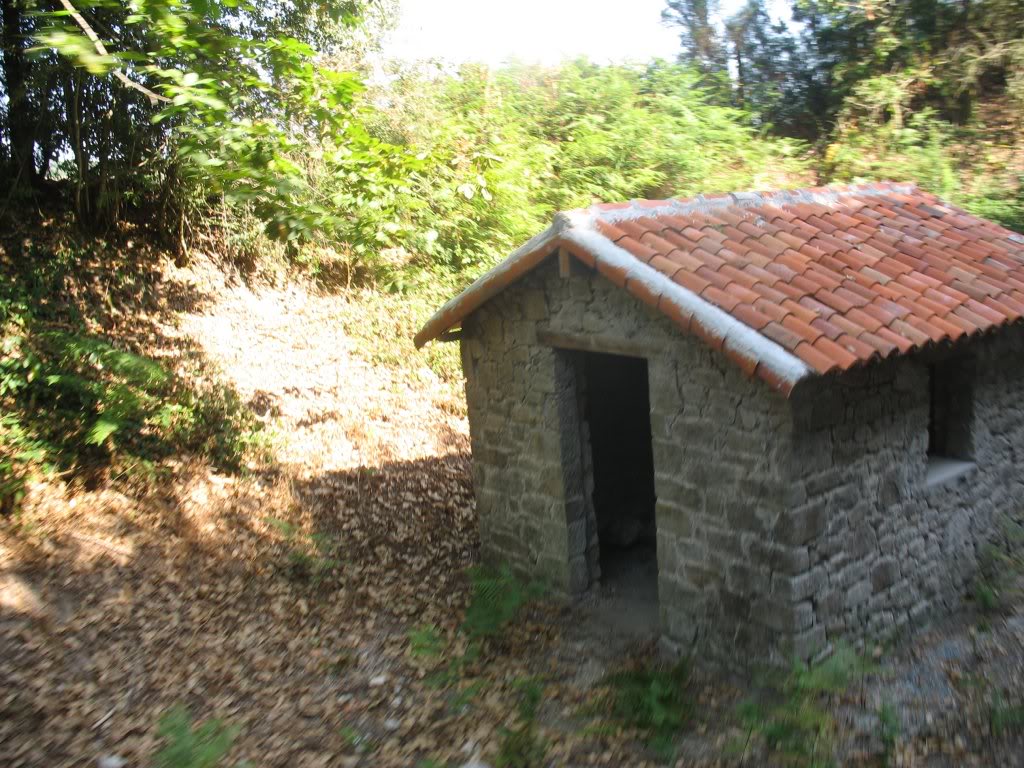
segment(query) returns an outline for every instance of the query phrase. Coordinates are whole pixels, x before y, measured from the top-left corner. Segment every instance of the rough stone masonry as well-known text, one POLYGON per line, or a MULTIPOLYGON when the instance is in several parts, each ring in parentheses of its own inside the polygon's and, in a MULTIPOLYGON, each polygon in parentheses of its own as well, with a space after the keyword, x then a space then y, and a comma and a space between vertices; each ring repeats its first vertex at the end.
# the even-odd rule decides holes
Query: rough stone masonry
POLYGON ((1000 515, 1018 513, 1022 480, 1024 345, 1018 329, 1005 329, 969 343, 957 359, 958 398, 970 397, 969 417, 952 426, 959 450, 970 455, 952 474, 935 479, 929 460, 930 365, 936 362, 924 355, 901 356, 845 373, 806 379, 786 398, 761 381, 745 377, 734 364, 696 338, 682 334, 663 316, 580 264, 565 278, 551 259, 465 318, 461 338, 482 542, 487 560, 504 562, 570 596, 584 593, 600 578, 586 424, 578 406, 579 349, 639 356, 647 360, 656 501, 658 597, 664 639, 676 647, 700 646, 717 657, 770 659, 811 658, 836 641, 888 637, 958 603, 974 572, 982 549, 998 530, 1000 515))

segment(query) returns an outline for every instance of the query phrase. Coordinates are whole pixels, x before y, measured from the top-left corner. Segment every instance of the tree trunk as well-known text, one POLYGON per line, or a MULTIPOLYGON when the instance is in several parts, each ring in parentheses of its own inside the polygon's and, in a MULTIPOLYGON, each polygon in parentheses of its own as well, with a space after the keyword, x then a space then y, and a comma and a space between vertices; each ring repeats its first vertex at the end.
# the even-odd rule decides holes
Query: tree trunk
POLYGON ((34 154, 35 142, 35 112, 32 108, 28 93, 28 83, 30 72, 30 64, 26 53, 28 38, 27 22, 21 0, 0 0, 2 19, 3 72, 8 97, 7 128, 11 151, 12 176, 16 185, 30 185, 36 181, 36 171, 34 154))

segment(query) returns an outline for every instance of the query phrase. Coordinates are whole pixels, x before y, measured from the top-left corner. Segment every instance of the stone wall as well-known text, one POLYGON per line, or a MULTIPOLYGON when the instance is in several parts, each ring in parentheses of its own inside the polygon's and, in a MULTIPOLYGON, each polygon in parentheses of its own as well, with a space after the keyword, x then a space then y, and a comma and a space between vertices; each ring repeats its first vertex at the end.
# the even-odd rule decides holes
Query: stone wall
POLYGON ((579 345, 595 351, 638 355, 647 359, 655 476, 659 602, 665 639, 681 648, 698 641, 711 656, 735 659, 811 657, 839 637, 853 640, 889 634, 959 600, 999 511, 1015 511, 1023 474, 1024 418, 1019 404, 1024 365, 1019 334, 972 344, 975 370, 972 445, 976 467, 952 482, 931 488, 926 481, 929 392, 925 362, 906 358, 800 384, 788 401, 759 381, 749 380, 722 355, 591 271, 577 269, 565 279, 551 262, 502 292, 464 322, 462 346, 484 559, 511 563, 521 574, 540 579, 569 596, 583 592, 600 576, 586 428, 579 406, 579 345))
POLYGON ((640 354, 648 361, 658 535, 659 601, 666 636, 680 645, 713 637, 714 647, 728 655, 733 647, 763 647, 794 628, 801 619, 788 603, 778 603, 771 594, 772 575, 806 570, 806 550, 773 543, 767 532, 776 525, 788 500, 783 461, 790 423, 788 403, 761 382, 749 380, 724 357, 599 276, 579 270, 570 278, 561 278, 553 264, 541 268, 481 308, 464 323, 462 344, 482 541, 486 560, 510 562, 522 573, 541 578, 568 595, 585 591, 598 575, 593 511, 588 503, 586 424, 581 423, 577 397, 578 359, 574 351, 552 348, 548 333, 585 341, 596 351, 640 354))
POLYGON ((851 639, 887 637, 958 605, 977 565, 977 557, 999 529, 1000 515, 1019 515, 1024 479, 1024 411, 1021 406, 1024 363, 1020 333, 1014 329, 960 348, 970 353, 961 366, 937 365, 942 376, 973 378, 968 387, 957 381, 959 393, 974 400, 961 408, 969 416, 970 450, 974 464, 953 480, 931 483, 928 476, 929 362, 927 357, 902 358, 840 377, 808 382, 797 389, 792 397, 794 432, 789 473, 799 500, 790 513, 797 522, 789 543, 806 548, 809 567, 792 598, 808 618, 803 643, 811 648, 840 637, 851 639))

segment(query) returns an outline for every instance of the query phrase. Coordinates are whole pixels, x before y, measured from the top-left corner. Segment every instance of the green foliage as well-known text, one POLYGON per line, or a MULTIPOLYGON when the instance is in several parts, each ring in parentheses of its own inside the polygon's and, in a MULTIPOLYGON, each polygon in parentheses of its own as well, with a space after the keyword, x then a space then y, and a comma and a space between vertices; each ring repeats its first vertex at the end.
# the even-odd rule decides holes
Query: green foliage
POLYGON ((349 749, 358 754, 368 754, 373 752, 377 746, 372 737, 350 725, 341 726, 339 733, 349 749))
POLYGON ((823 663, 812 666, 797 661, 783 679, 773 682, 766 697, 746 699, 737 709, 737 715, 751 735, 758 734, 776 758, 789 766, 827 766, 833 764, 832 751, 835 723, 829 710, 827 696, 843 693, 854 681, 872 672, 875 666, 847 646, 839 646, 823 663))
POLYGON ((685 659, 668 668, 657 666, 638 666, 611 674, 601 684, 607 690, 601 705, 611 722, 640 731, 645 737, 650 747, 663 758, 669 758, 674 750, 674 739, 691 718, 694 702, 689 691, 690 671, 689 661, 685 659))
POLYGON ((797 0, 781 5, 749 0, 719 26, 711 22, 707 0, 667 0, 666 19, 680 27, 681 59, 698 69, 715 100, 743 108, 754 124, 777 134, 810 140, 821 153, 817 171, 824 181, 911 180, 976 212, 1019 230, 1024 222, 1019 166, 1011 159, 1020 152, 1024 91, 1024 7, 1016 0, 991 0, 843 3, 832 0, 797 0), (787 11, 796 24, 784 24, 787 11))
POLYGON ((154 757, 156 768, 216 768, 223 764, 239 731, 236 727, 226 726, 218 720, 210 720, 198 725, 193 725, 192 717, 186 708, 179 706, 168 711, 160 720, 158 731, 165 743, 163 747, 154 757))
POLYGON ((499 636, 525 605, 539 597, 544 591, 537 584, 525 584, 516 578, 508 566, 495 569, 480 566, 469 570, 472 586, 471 599, 461 628, 472 642, 499 636))
POLYGON ((0 460, 0 516, 9 515, 19 509, 25 493, 25 480, 15 463, 9 460, 0 460))
POLYGON ((74 206, 83 224, 110 223, 123 216, 123 199, 139 204, 160 201, 162 214, 178 229, 187 215, 202 214, 211 195, 250 205, 267 224, 270 234, 289 241, 309 237, 313 232, 347 230, 353 207, 377 195, 377 186, 388 181, 389 151, 362 129, 353 103, 362 86, 357 75, 318 67, 315 56, 344 42, 367 4, 356 0, 336 0, 324 3, 295 0, 270 7, 242 0, 188 2, 153 0, 128 5, 112 0, 76 0, 78 19, 61 10, 34 15, 30 33, 37 55, 32 65, 39 73, 29 83, 31 100, 51 107, 56 143, 48 147, 49 156, 68 155, 62 171, 75 185, 74 206), (347 183, 343 194, 315 187, 305 156, 315 146, 325 168, 347 183), (100 54, 81 26, 81 19, 113 37, 107 40, 108 54, 100 54), (60 91, 58 72, 68 72, 79 90, 73 95, 60 91))
POLYGON ((900 736, 901 726, 899 716, 892 704, 885 701, 878 709, 879 729, 879 735, 883 745, 886 762, 890 762, 893 758, 897 742, 900 736))
MULTIPOLYGON (((18 268, 6 272, 0 281, 0 404, 4 412, 0 420, 0 463, 5 465, 3 498, 17 497, 16 480, 33 468, 46 472, 91 473, 110 468, 115 479, 149 483, 155 479, 159 460, 185 452, 207 457, 222 469, 238 470, 245 455, 256 445, 258 424, 230 389, 213 384, 196 387, 152 358, 124 348, 93 329, 102 324, 94 318, 108 314, 112 305, 109 294, 98 312, 83 313, 83 308, 61 300, 71 283, 88 282, 87 271, 77 271, 80 252, 71 248, 57 253, 28 252, 18 268)), ((139 275, 128 269, 116 276, 129 292, 139 275)))
POLYGON ((986 627, 989 620, 996 614, 1003 612, 1014 604, 1021 591, 1021 580, 1024 575, 1024 525, 1005 517, 1001 522, 1002 541, 991 543, 982 550, 979 558, 978 569, 973 586, 973 600, 984 617, 983 622, 986 627))
POLYGON ((974 586, 974 599, 976 604, 981 612, 986 615, 994 614, 999 608, 1001 603, 998 591, 991 583, 982 580, 978 580, 974 586))
POLYGON ((992 697, 989 707, 989 722, 990 732, 996 736, 1003 736, 1009 734, 1018 734, 1024 731, 1024 702, 1019 701, 1008 703, 1000 693, 996 692, 992 697))
POLYGON ((432 660, 440 657, 445 650, 446 642, 434 625, 424 625, 410 630, 407 634, 409 641, 409 652, 414 657, 432 660))
POLYGON ((518 723, 512 728, 500 728, 499 748, 495 761, 496 768, 539 768, 544 765, 547 752, 547 747, 537 728, 537 714, 543 698, 543 684, 535 679, 517 680, 516 687, 519 693, 518 712, 518 723))
POLYGON ((471 276, 500 259, 547 224, 553 212, 607 200, 692 194, 708 190, 774 186, 804 170, 797 144, 763 139, 746 126, 741 111, 711 104, 693 71, 659 62, 646 67, 600 66, 578 60, 557 67, 515 66, 494 70, 466 65, 454 79, 416 68, 400 70, 385 91, 369 93, 377 101, 391 104, 379 112, 372 129, 425 158, 417 177, 415 201, 409 201, 410 237, 402 243, 414 265, 438 266, 471 276))
POLYGON ((786 683, 786 688, 802 694, 812 695, 842 693, 854 682, 875 671, 876 665, 859 654, 849 646, 841 644, 836 647, 828 658, 818 664, 812 666, 802 662, 795 663, 790 673, 789 679, 786 683))
POLYGON ((965 209, 976 215, 995 221, 1016 232, 1024 232, 1024 176, 1018 176, 1014 179, 1008 178, 999 183, 985 182, 976 191, 968 192, 961 196, 961 202, 965 209))

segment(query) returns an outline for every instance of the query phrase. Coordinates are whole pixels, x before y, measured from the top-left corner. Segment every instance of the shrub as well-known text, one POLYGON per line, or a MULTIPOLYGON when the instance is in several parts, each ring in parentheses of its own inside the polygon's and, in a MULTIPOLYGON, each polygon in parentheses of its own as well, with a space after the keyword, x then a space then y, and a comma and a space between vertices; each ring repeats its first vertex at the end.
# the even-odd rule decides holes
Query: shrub
POLYGON ((1 497, 12 498, 13 479, 33 470, 91 474, 108 468, 116 480, 153 480, 159 460, 186 452, 206 458, 222 469, 237 471, 250 450, 257 446, 259 424, 230 388, 214 383, 195 384, 144 354, 99 332, 120 309, 114 306, 115 297, 128 304, 131 312, 141 311, 138 293, 148 290, 149 273, 138 265, 114 265, 99 273, 80 264, 87 258, 118 259, 114 249, 99 244, 90 251, 51 242, 46 249, 30 248, 18 268, 0 274, 0 408, 0 462, 4 463, 1 497), (87 294, 96 284, 105 285, 101 295, 87 294), (73 294, 86 295, 78 301, 70 300, 73 294))

